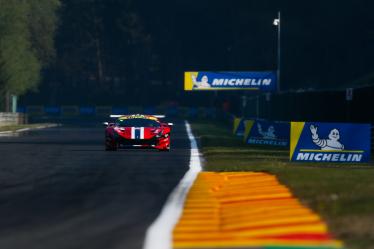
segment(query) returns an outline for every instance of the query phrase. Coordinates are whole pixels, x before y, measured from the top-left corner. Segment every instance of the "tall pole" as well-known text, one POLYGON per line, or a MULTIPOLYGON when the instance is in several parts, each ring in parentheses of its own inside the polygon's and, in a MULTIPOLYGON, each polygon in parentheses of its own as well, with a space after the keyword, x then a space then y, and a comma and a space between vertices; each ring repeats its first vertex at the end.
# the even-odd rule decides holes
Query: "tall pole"
POLYGON ((281 89, 281 78, 280 80, 281 74, 281 23, 282 25, 281 18, 281 13, 282 12, 278 11, 278 26, 277 24, 278 31, 277 48, 277 78, 278 80, 277 89, 279 93, 281 89))

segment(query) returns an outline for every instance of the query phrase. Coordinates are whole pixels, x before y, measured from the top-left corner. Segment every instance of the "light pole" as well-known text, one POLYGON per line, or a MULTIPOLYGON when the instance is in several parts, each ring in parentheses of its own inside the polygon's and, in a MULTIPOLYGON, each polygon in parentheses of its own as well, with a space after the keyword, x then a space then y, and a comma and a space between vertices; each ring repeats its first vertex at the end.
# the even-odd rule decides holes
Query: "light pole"
POLYGON ((278 80, 277 85, 277 89, 279 93, 281 89, 280 71, 281 67, 281 13, 282 12, 278 11, 278 18, 273 20, 273 25, 277 26, 278 35, 277 36, 277 78, 278 80))

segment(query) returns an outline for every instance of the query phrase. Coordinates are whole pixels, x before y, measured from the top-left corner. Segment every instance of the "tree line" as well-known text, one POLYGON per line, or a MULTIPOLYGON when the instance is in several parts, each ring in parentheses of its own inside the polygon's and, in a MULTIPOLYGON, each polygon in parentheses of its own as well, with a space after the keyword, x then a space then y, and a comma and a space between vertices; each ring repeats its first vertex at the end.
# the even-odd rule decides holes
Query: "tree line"
POLYGON ((54 36, 58 22, 58 17, 57 15, 60 4, 60 0, 0 0, 0 110, 10 111, 10 101, 11 95, 19 96, 31 90, 36 89, 41 80, 41 71, 49 65, 53 60, 55 56, 54 36))

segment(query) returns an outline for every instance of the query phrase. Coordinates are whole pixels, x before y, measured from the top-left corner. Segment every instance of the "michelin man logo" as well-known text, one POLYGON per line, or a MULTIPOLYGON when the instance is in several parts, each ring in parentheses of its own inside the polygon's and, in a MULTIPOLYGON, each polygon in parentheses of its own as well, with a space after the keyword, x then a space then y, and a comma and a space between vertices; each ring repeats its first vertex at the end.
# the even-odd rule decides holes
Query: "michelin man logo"
POLYGON ((319 129, 313 125, 311 125, 310 128, 312 135, 313 143, 320 147, 322 151, 323 150, 333 150, 340 151, 344 150, 344 146, 343 144, 339 142, 340 137, 340 133, 338 129, 332 129, 329 134, 328 139, 320 139, 317 133, 317 129, 319 129))
POLYGON ((208 82, 208 78, 205 74, 201 79, 201 81, 197 81, 196 76, 192 75, 192 79, 194 86, 194 88, 203 89, 210 88, 211 86, 208 82))
POLYGON ((267 131, 263 131, 262 128, 261 124, 259 122, 257 125, 258 129, 258 133, 263 136, 264 139, 276 139, 276 135, 274 134, 275 132, 274 126, 269 126, 267 131))

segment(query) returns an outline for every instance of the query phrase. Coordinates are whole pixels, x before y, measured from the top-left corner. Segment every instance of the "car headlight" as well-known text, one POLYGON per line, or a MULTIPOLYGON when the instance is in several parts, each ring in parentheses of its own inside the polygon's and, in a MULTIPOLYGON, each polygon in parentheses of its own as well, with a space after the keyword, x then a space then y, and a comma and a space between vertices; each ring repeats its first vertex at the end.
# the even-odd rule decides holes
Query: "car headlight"
POLYGON ((169 133, 163 135, 161 131, 160 134, 159 132, 156 136, 156 138, 162 138, 160 137, 168 138, 169 137, 169 133))

